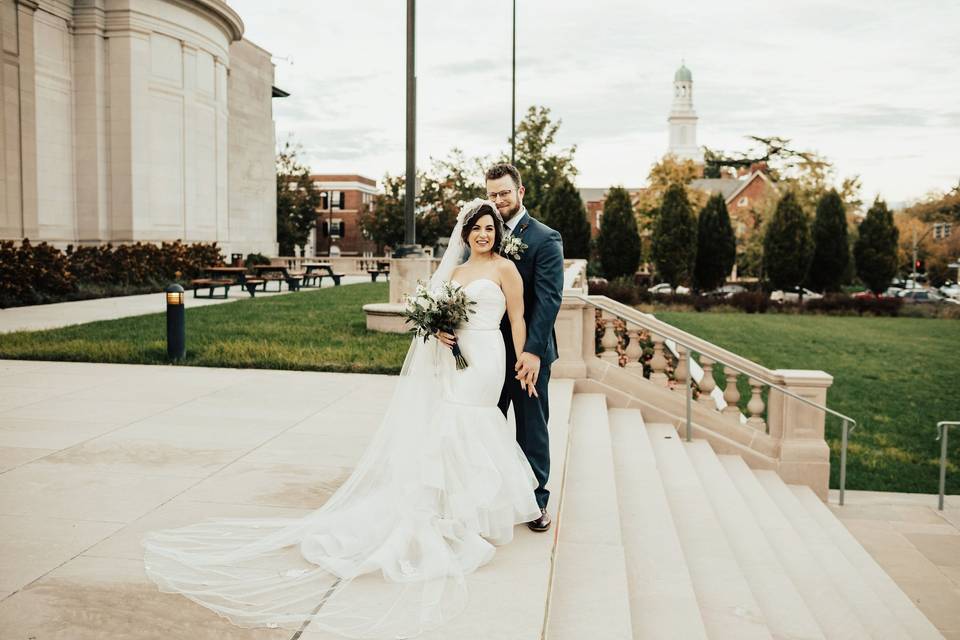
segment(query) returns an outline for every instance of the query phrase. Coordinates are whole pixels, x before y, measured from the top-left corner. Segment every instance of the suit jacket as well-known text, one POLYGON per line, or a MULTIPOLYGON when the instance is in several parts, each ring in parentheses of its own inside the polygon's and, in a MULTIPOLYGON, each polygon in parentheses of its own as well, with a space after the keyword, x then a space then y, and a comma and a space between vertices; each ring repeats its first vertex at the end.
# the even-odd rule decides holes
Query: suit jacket
MULTIPOLYGON (((514 260, 524 284, 524 318, 526 323, 527 335, 524 350, 540 357, 542 366, 550 365, 558 356, 554 326, 561 305, 563 288, 563 254, 562 239, 559 233, 525 212, 515 228, 515 233, 528 247, 522 253, 519 260, 514 260)), ((512 351, 511 329, 508 317, 505 313, 501 326, 508 351, 512 351)))

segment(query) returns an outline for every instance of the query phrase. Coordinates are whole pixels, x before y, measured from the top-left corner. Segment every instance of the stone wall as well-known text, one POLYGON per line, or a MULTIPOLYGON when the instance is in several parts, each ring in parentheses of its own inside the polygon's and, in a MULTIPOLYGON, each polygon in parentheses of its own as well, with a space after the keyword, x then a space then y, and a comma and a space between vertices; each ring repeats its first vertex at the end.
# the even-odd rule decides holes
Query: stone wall
POLYGON ((229 111, 229 194, 230 246, 233 252, 258 252, 268 255, 277 255, 276 228, 276 177, 274 155, 276 146, 271 93, 274 69, 270 54, 247 40, 242 40, 230 44, 231 69, 228 87, 229 111))
POLYGON ((0 0, 3 65, 0 74, 3 153, 0 157, 0 238, 42 240, 57 244, 176 240, 218 242, 227 250, 275 252, 274 135, 270 99, 274 72, 268 53, 240 39, 244 28, 239 18, 222 0, 0 0), (230 117, 237 118, 235 135, 231 136, 230 117))

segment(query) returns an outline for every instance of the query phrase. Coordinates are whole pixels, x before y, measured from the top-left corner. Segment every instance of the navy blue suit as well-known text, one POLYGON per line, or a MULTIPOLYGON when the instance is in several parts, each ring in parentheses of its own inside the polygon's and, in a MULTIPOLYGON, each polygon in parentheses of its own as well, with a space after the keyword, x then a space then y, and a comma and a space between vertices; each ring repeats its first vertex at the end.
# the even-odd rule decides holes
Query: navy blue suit
POLYGON ((524 212, 513 233, 529 246, 515 262, 524 284, 524 316, 527 332, 524 351, 539 356, 541 365, 536 388, 539 397, 529 397, 515 378, 515 366, 517 358, 513 343, 509 319, 506 313, 501 324, 506 350, 506 377, 498 406, 505 416, 512 402, 516 421, 516 437, 538 480, 536 499, 541 508, 546 507, 550 494, 545 487, 549 475, 550 461, 547 423, 549 418, 548 389, 551 363, 558 358, 554 325, 561 305, 563 285, 563 250, 561 234, 524 212))

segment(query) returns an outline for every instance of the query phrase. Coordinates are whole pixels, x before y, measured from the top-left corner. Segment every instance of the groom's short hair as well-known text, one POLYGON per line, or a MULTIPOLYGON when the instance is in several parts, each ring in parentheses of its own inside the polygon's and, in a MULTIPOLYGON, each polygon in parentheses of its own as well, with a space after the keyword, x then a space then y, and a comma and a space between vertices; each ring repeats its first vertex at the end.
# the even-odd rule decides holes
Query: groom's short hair
POLYGON ((522 184, 519 172, 512 164, 506 163, 500 163, 495 165, 486 171, 485 178, 487 180, 494 180, 499 179, 507 175, 511 177, 517 188, 519 188, 522 184))

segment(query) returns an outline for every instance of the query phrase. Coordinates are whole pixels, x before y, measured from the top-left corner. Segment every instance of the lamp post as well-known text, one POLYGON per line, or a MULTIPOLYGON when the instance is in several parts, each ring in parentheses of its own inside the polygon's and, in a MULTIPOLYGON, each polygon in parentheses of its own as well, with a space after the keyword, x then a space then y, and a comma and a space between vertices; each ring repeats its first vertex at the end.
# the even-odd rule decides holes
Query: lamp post
POLYGON ((516 111, 516 0, 513 0, 512 37, 512 94, 511 117, 511 164, 515 166, 515 157, 516 111))
POLYGON ((185 358, 185 325, 184 288, 178 284, 172 284, 165 289, 166 304, 167 338, 167 353, 170 360, 176 362, 185 358))

